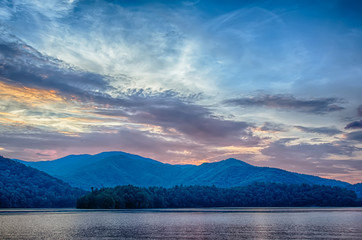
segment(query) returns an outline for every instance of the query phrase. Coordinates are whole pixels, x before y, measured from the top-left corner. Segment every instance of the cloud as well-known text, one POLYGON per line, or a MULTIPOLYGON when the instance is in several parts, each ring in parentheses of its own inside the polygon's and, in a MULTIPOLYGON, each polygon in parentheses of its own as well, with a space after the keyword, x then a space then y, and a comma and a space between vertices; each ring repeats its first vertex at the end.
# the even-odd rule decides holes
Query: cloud
POLYGON ((91 2, 79 1, 68 4, 58 4, 56 0, 42 6, 38 0, 35 4, 29 4, 29 8, 24 8, 23 4, 12 11, 13 17, 12 25, 17 35, 28 40, 29 44, 52 56, 74 65, 86 71, 116 77, 125 75, 134 80, 126 82, 122 80, 111 82, 117 86, 126 84, 131 88, 142 88, 146 85, 154 89, 164 88, 200 88, 207 85, 207 78, 202 77, 203 70, 195 65, 200 57, 199 42, 190 40, 183 31, 183 29, 195 29, 198 24, 194 24, 190 17, 184 18, 184 13, 159 3, 118 3, 114 1, 99 1, 91 2), (30 27, 34 30, 24 35, 24 26, 30 27))
POLYGON ((286 142, 283 138, 272 143, 266 148, 261 151, 265 155, 270 156, 280 161, 284 160, 292 164, 296 161, 310 161, 307 159, 320 159, 333 155, 352 156, 354 152, 360 150, 359 148, 349 145, 346 143, 331 143, 313 144, 303 143, 292 145, 288 138, 286 142))
POLYGON ((350 123, 345 126, 345 129, 361 129, 362 127, 362 120, 358 120, 360 121, 355 121, 350 123))
POLYGON ((141 128, 153 131, 158 128, 167 139, 174 135, 187 141, 191 140, 201 144, 207 144, 215 146, 240 145, 257 145, 261 140, 251 132, 252 124, 244 121, 229 120, 215 114, 209 107, 195 103, 199 95, 187 95, 169 90, 156 91, 149 89, 115 89, 110 86, 111 77, 92 73, 77 69, 57 59, 45 56, 20 40, 13 36, 4 34, 0 42, 2 66, 0 70, 1 75, 0 86, 2 93, 8 100, 2 104, 3 110, 17 113, 11 118, 7 117, 2 120, 2 124, 9 124, 11 120, 21 120, 22 124, 39 127, 60 133, 69 134, 74 133, 78 134, 92 131, 107 132, 118 128, 119 131, 128 128, 138 132, 141 128))
POLYGON ((278 123, 269 122, 265 122, 262 127, 258 128, 262 131, 280 132, 287 132, 289 128, 287 125, 278 123))
POLYGON ((356 132, 351 132, 346 134, 346 138, 349 140, 353 140, 355 141, 362 142, 362 131, 354 131, 356 132))
POLYGON ((341 100, 336 98, 324 98, 302 99, 298 99, 291 95, 279 94, 275 95, 265 94, 260 94, 260 95, 249 97, 229 99, 224 101, 225 104, 237 106, 248 107, 263 107, 276 109, 283 110, 291 110, 303 112, 313 114, 325 114, 331 112, 339 111, 345 108, 340 106, 341 100))
POLYGON ((11 11, 15 11, 12 13, 19 12, 31 10, 34 13, 38 13, 36 14, 41 15, 49 19, 59 18, 63 17, 73 9, 75 1, 71 0, 61 1, 53 0, 49 0, 45 2, 40 0, 27 0, 23 1, 15 1, 13 4, 13 8, 12 6, 11 11))
MULTIPOLYGON (((360 121, 354 121, 350 123, 345 126, 345 129, 361 129, 362 127, 362 120, 358 120, 360 121)), ((359 106, 358 106, 357 110, 358 116, 361 116, 362 118, 362 105, 361 105, 359 106)))
POLYGON ((3 31, 0 40, 0 58, 2 63, 0 71, 2 77, 13 80, 18 83, 33 87, 57 90, 69 95, 74 94, 80 95, 82 92, 84 96, 88 96, 93 93, 93 95, 100 95, 100 91, 105 91, 111 88, 105 77, 100 75, 83 71, 75 68, 57 59, 42 55, 42 54, 30 46, 26 44, 17 38, 3 31))
POLYGON ((36 106, 43 105, 49 103, 64 103, 65 99, 59 95, 56 91, 52 90, 47 90, 31 88, 17 85, 13 85, 4 79, 0 77, 0 93, 2 100, 17 101, 22 101, 20 102, 27 105, 36 106))
POLYGON ((361 105, 357 108, 358 114, 358 115, 362 117, 362 105, 361 105))
MULTIPOLYGON (((142 96, 138 94, 131 95, 127 98, 128 102, 132 103, 122 110, 126 112, 127 117, 131 122, 150 125, 160 126, 165 133, 172 133, 176 135, 183 135, 184 137, 192 139, 198 142, 206 143, 214 145, 242 144, 249 145, 254 145, 258 144, 260 139, 252 134, 250 127, 254 126, 247 122, 231 120, 227 120, 222 117, 215 116, 211 110, 204 106, 193 103, 188 100, 173 95, 169 96, 160 93, 158 94, 147 94, 142 96)), ((116 114, 124 114, 126 113, 117 111, 116 114)), ((104 113, 108 115, 112 114, 112 111, 104 113)))
POLYGON ((343 132, 334 127, 310 127, 296 126, 294 127, 304 132, 311 133, 323 134, 325 135, 332 136, 334 135, 343 133, 343 132))
MULTIPOLYGON (((325 165, 329 164, 332 165, 347 166, 349 168, 356 170, 362 171, 362 160, 354 160, 346 159, 344 160, 322 160, 321 163, 322 161, 325 165)), ((347 171, 348 173, 348 170, 347 171)))
MULTIPOLYGON (((354 121, 350 123, 345 126, 345 129, 362 129, 362 120, 358 120, 360 121, 354 121)), ((357 110, 358 116, 361 116, 362 118, 362 105, 361 105, 359 106, 358 106, 357 110)))
POLYGON ((260 152, 270 158, 264 163, 270 166, 281 168, 291 171, 310 174, 349 181, 359 181, 359 176, 362 172, 361 166, 362 160, 350 159, 362 148, 355 147, 346 142, 337 142, 317 144, 308 144, 306 143, 292 144, 290 139, 280 139, 270 144, 260 152))
POLYGON ((250 125, 245 122, 227 120, 213 116, 209 110, 200 106, 189 104, 177 101, 172 104, 152 105, 136 112, 132 118, 136 121, 153 124, 157 124, 163 127, 165 130, 174 129, 195 139, 209 142, 215 144, 237 144, 243 142, 246 144, 257 144, 259 140, 257 137, 253 137, 251 133, 247 129, 250 125))
MULTIPOLYGON (((73 95, 71 99, 67 94, 62 93, 55 90, 51 90, 28 87, 10 80, 0 77, 0 96, 1 100, 0 105, 0 131, 6 129, 10 126, 27 126, 30 128, 39 128, 66 134, 76 134, 80 132, 87 132, 92 131, 97 127, 102 126, 105 130, 111 126, 119 126, 124 124, 124 118, 119 117, 116 121, 107 117, 102 117, 93 113, 95 103, 89 101, 83 102, 73 95)), ((19 132, 22 132, 19 127, 19 132)))
POLYGON ((105 151, 124 151, 155 159, 163 162, 179 164, 184 163, 190 164, 201 163, 200 161, 213 161, 227 158, 231 152, 226 149, 215 149, 214 147, 192 141, 173 135, 167 135, 160 133, 153 133, 147 130, 142 130, 123 128, 116 131, 107 133, 103 132, 81 133, 76 136, 65 135, 60 133, 46 131, 39 129, 26 130, 26 128, 18 129, 14 131, 9 130, 0 132, 0 144, 4 149, 0 149, 7 157, 20 159, 29 161, 50 160, 56 159, 71 154, 93 154, 105 151), (21 133, 17 132, 20 130, 24 131, 21 133))

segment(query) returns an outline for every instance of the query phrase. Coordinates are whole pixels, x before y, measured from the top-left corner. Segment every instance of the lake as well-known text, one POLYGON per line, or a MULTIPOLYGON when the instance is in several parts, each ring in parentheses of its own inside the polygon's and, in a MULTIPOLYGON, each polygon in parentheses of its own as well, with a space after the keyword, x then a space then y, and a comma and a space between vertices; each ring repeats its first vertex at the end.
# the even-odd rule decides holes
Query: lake
POLYGON ((0 239, 135 239, 362 239, 362 208, 208 208, 206 209, 155 209, 133 210, 87 210, 65 209, 0 209, 0 239))

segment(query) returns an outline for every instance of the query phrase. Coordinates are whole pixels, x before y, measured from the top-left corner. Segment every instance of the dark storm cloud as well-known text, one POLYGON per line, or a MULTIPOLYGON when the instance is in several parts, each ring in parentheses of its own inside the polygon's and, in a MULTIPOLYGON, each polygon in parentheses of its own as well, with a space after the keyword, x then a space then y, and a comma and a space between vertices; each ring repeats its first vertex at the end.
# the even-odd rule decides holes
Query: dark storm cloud
POLYGON ((360 121, 355 121, 350 123, 346 125, 345 129, 361 129, 362 127, 362 120, 358 120, 360 121))
POLYGON ((307 113, 316 114, 325 114, 331 112, 339 111, 345 109, 339 105, 337 105, 341 103, 340 99, 336 98, 324 98, 302 99, 298 99, 291 95, 278 94, 276 95, 264 94, 260 94, 260 95, 249 97, 229 99, 223 102, 226 104, 237 106, 248 107, 263 107, 279 109, 284 110, 293 110, 307 113))
POLYGON ((294 127, 304 132, 311 133, 323 134, 326 135, 331 136, 342 133, 343 132, 335 128, 327 127, 310 127, 296 126, 294 127))

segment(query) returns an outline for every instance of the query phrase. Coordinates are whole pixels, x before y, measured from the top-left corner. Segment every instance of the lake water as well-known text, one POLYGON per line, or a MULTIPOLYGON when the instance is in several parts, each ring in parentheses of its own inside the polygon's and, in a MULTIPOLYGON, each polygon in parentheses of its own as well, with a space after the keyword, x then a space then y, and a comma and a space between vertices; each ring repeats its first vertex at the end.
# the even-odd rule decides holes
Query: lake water
POLYGON ((209 208, 207 209, 157 209, 135 210, 86 210, 64 209, 0 209, 0 239, 362 239, 362 208, 209 208))

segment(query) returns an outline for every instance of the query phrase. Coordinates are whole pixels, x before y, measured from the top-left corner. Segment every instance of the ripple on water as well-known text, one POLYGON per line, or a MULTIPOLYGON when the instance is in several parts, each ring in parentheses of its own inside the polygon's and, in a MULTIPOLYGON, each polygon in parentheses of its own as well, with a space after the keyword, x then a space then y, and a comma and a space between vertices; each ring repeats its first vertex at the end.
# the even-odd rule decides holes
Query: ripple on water
POLYGON ((362 233, 362 208, 215 208, 213 209, 174 209, 130 210, 105 210, 45 209, 10 209, 0 210, 0 239, 120 239, 249 239, 361 239, 362 233))

